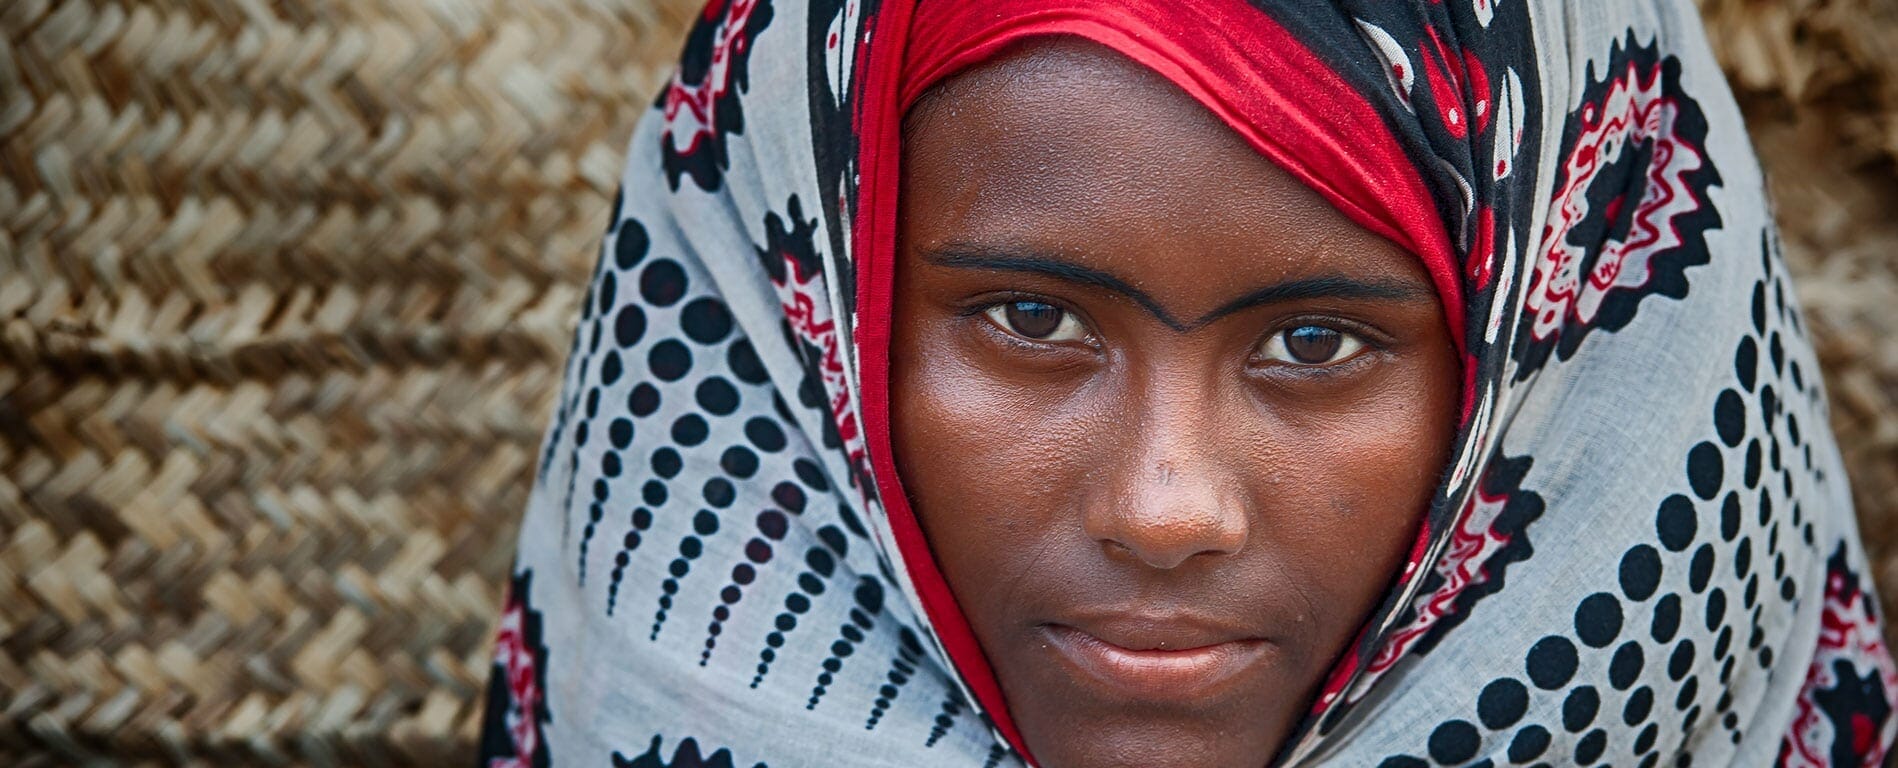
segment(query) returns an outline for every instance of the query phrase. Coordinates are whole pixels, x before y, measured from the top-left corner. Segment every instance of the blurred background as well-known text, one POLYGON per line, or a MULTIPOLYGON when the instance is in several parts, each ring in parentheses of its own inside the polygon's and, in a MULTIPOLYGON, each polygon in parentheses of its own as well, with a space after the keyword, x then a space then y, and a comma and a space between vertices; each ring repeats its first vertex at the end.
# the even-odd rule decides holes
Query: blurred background
MULTIPOLYGON (((0 4, 0 764, 470 765, 490 659, 489 636, 537 448, 631 130, 666 76, 699 2, 688 0, 6 0, 0 4)), ((1825 366, 1834 419, 1887 610, 1898 606, 1898 9, 1891 0, 1702 0, 1702 10, 1767 166, 1798 287, 1825 366)))

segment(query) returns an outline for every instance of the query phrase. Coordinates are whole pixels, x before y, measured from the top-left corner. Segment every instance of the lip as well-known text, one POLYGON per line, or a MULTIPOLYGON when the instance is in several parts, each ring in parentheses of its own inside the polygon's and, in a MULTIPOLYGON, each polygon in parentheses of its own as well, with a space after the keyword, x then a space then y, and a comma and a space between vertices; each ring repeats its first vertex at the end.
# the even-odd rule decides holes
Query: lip
POLYGON ((1220 693, 1250 669, 1268 660, 1271 643, 1267 639, 1185 621, 1126 619, 1099 623, 1045 624, 1040 628, 1048 644, 1062 659, 1092 681, 1122 697, 1151 702, 1202 702, 1220 693))

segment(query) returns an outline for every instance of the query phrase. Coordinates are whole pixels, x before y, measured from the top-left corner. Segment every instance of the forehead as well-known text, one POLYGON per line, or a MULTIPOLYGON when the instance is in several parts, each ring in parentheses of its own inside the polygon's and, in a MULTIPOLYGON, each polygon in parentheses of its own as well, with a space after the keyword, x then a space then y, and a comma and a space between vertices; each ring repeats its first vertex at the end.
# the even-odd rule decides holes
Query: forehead
POLYGON ((1184 287, 1212 272, 1263 281, 1294 279, 1324 272, 1424 278, 1417 258, 1356 224, 1265 158, 1197 101, 1156 73, 1110 50, 1079 40, 1045 39, 954 76, 926 93, 904 121, 902 216, 906 251, 967 243, 1061 254, 1092 267, 1121 273, 1145 283, 1178 274, 1184 287))

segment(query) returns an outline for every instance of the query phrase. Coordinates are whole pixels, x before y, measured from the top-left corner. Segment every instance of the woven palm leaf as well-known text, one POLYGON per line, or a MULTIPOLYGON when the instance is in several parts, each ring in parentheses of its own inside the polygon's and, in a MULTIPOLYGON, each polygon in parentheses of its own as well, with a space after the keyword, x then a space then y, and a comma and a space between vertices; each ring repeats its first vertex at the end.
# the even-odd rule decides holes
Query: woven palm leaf
POLYGON ((0 12, 0 426, 0 766, 85 762, 352 765, 468 763, 489 665, 489 636, 536 447, 631 126, 651 101, 693 10, 680 3, 448 0, 13 2, 0 12))

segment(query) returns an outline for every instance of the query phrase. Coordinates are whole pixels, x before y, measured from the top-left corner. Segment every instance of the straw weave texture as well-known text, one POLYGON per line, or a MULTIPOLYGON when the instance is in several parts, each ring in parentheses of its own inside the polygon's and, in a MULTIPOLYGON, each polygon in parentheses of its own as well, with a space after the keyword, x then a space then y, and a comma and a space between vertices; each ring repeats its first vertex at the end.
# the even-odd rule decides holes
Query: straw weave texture
MULTIPOLYGON (((0 765, 461 765, 470 763, 495 614, 538 444, 630 130, 663 79, 697 4, 688 0, 9 0, 0 3, 0 765)), ((1889 610, 1898 596, 1898 187, 1898 11, 1877 0, 1707 1, 1704 7, 1771 169, 1803 300, 1820 342, 1834 408, 1889 610)))
POLYGON ((468 764, 490 661, 488 641, 535 450, 632 125, 649 105, 693 11, 682 4, 508 0, 142 0, 134 3, 8 0, 0 9, 0 532, 0 766, 75 764, 99 755, 136 762, 290 765, 468 764))

